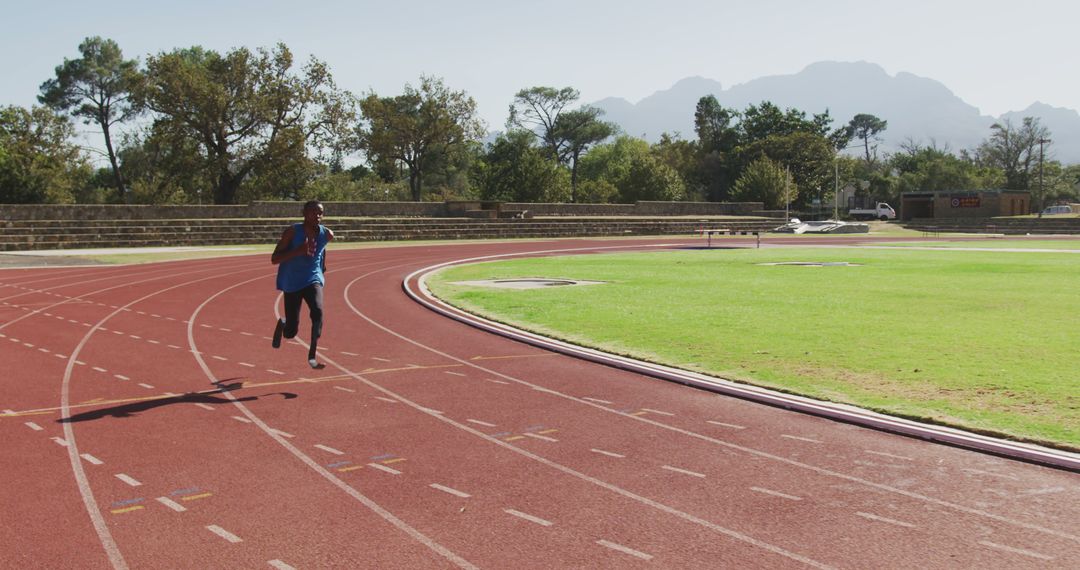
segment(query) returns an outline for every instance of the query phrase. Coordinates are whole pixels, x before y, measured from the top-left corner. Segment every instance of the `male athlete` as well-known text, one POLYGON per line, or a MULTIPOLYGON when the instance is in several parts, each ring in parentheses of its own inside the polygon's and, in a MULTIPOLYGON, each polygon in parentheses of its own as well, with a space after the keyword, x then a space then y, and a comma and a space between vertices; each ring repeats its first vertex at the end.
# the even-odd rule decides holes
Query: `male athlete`
POLYGON ((311 367, 317 369, 326 367, 316 359, 317 342, 321 335, 323 322, 323 300, 325 247, 334 237, 333 232, 321 224, 325 209, 317 199, 305 203, 303 209, 304 221, 288 227, 284 232, 271 257, 271 264, 278 265, 277 288, 284 293, 285 318, 278 320, 274 331, 272 345, 275 349, 280 347, 282 337, 293 339, 298 332, 301 301, 305 302, 309 308, 312 327, 307 361, 311 367))

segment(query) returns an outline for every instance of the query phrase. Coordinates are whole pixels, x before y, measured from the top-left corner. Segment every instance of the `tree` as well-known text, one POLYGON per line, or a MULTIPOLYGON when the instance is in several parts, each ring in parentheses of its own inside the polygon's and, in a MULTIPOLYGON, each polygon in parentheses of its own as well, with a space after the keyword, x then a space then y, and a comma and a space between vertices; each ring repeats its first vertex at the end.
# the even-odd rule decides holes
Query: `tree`
POLYGON ((1005 176, 1005 188, 1016 190, 1032 190, 1031 184, 1033 171, 1038 164, 1040 145, 1044 153, 1049 143, 1050 131, 1040 124, 1039 118, 1024 117, 1021 126, 1015 127, 1009 119, 991 126, 992 135, 982 143, 977 151, 977 161, 1002 169, 1005 176))
POLYGON ((563 151, 559 158, 561 162, 568 162, 570 166, 571 180, 571 191, 570 202, 577 202, 577 184, 579 159, 588 148, 608 138, 616 132, 617 128, 614 124, 599 120, 604 111, 593 107, 584 108, 561 113, 554 123, 553 137, 562 143, 563 151))
POLYGON ((568 194, 566 171, 549 158, 547 150, 533 145, 534 135, 519 129, 515 129, 501 135, 491 144, 483 157, 474 168, 474 174, 482 199, 515 202, 562 202, 568 194))
POLYGON ((755 141, 739 148, 740 164, 749 165, 762 158, 767 158, 787 171, 798 191, 792 195, 792 201, 801 196, 813 196, 816 190, 818 197, 823 199, 825 189, 833 187, 834 167, 833 163, 834 155, 832 144, 829 139, 822 135, 803 131, 798 131, 783 135, 771 135, 761 140, 755 141))
POLYGON ((34 107, 29 110, 15 106, 0 107, 0 203, 72 203, 91 177, 91 168, 82 151, 69 142, 74 133, 74 129, 67 117, 58 114, 46 107, 34 107))
POLYGON ((618 193, 615 199, 620 203, 632 203, 637 201, 654 200, 668 201, 685 199, 686 191, 685 185, 676 171, 653 154, 647 142, 643 140, 626 136, 620 136, 611 143, 599 145, 582 158, 582 178, 594 184, 600 180, 615 187, 618 193))
POLYGON ((365 124, 358 129, 360 146, 368 155, 369 162, 374 166, 389 162, 403 163, 408 170, 410 192, 414 201, 422 201, 423 177, 427 166, 439 156, 479 139, 485 131, 484 124, 476 115, 476 102, 463 91, 455 92, 446 87, 442 79, 422 77, 419 90, 407 84, 402 95, 394 97, 380 97, 373 93, 360 102, 365 124))
POLYGON ((739 126, 741 133, 741 142, 746 144, 773 136, 783 136, 801 132, 827 137, 832 120, 827 110, 823 113, 814 115, 811 119, 806 119, 806 113, 797 109, 790 108, 782 112, 779 107, 768 101, 764 101, 758 105, 749 105, 746 110, 741 113, 742 119, 739 126))
POLYGON ((871 148, 871 140, 876 141, 881 140, 877 135, 886 130, 888 122, 870 114, 857 114, 849 123, 848 128, 851 135, 855 138, 862 140, 865 152, 866 163, 869 165, 873 163, 873 158, 871 154, 872 148, 876 151, 876 143, 871 148))
POLYGON ((565 139, 561 138, 556 128, 560 116, 566 107, 576 101, 580 95, 578 91, 570 87, 560 89, 539 86, 520 90, 516 95, 509 109, 509 117, 506 124, 508 129, 522 129, 534 134, 548 150, 552 159, 562 161, 565 139))
POLYGON ((732 194, 733 198, 740 201, 758 201, 763 202, 766 209, 777 209, 782 208, 796 199, 798 194, 798 190, 790 176, 783 167, 767 158, 763 157, 756 160, 746 167, 734 186, 732 194))
MULTIPOLYGON (((292 72, 293 56, 284 44, 279 44, 272 50, 238 48, 222 54, 196 47, 151 56, 146 63, 145 79, 136 91, 138 104, 156 113, 154 128, 163 136, 188 138, 200 145, 204 164, 213 183, 213 202, 219 204, 236 203, 243 185, 258 176, 266 176, 283 168, 292 171, 309 163, 309 150, 338 149, 346 145, 342 140, 355 118, 355 102, 350 94, 338 90, 326 65, 313 58, 297 73, 292 72)), ((252 187, 250 194, 257 197, 258 190, 252 187)))
POLYGON ((736 110, 723 108, 713 95, 708 95, 699 99, 695 111, 695 131, 698 136, 699 162, 698 171, 707 199, 711 201, 720 201, 725 198, 729 190, 735 169, 734 158, 734 150, 739 142, 739 133, 736 122, 740 116, 736 110))
POLYGON ((125 185, 113 143, 111 127, 132 118, 137 112, 130 100, 131 91, 137 78, 137 61, 125 60, 119 47, 115 41, 95 36, 84 40, 78 47, 82 58, 71 60, 65 58, 64 63, 55 69, 55 78, 48 80, 41 85, 38 101, 56 110, 70 111, 73 116, 82 118, 86 124, 94 123, 101 129, 114 178, 114 184, 119 196, 124 199, 127 195, 125 185))

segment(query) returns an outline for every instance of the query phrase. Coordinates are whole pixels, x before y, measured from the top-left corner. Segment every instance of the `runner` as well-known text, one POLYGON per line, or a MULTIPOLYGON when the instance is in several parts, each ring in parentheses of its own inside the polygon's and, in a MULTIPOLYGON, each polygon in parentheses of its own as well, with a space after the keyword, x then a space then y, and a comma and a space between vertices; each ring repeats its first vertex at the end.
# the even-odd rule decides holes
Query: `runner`
POLYGON ((322 332, 323 320, 323 300, 325 247, 334 237, 333 232, 321 224, 325 209, 317 199, 303 204, 304 221, 288 227, 283 233, 271 257, 271 263, 278 266, 276 288, 284 293, 285 318, 278 320, 275 327, 272 344, 275 349, 280 347, 282 337, 293 339, 298 332, 301 301, 305 302, 309 309, 312 327, 307 361, 311 367, 317 369, 326 367, 316 359, 317 344, 322 332))

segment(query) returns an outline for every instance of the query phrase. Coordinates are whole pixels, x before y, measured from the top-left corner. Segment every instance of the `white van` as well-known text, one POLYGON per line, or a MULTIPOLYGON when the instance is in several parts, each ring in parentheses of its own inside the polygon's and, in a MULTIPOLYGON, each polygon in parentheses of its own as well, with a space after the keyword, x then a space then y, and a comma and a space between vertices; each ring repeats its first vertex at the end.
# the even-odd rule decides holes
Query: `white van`
POLYGON ((1073 213, 1072 212, 1072 208, 1067 205, 1056 205, 1047 207, 1041 212, 1041 215, 1069 214, 1073 213))

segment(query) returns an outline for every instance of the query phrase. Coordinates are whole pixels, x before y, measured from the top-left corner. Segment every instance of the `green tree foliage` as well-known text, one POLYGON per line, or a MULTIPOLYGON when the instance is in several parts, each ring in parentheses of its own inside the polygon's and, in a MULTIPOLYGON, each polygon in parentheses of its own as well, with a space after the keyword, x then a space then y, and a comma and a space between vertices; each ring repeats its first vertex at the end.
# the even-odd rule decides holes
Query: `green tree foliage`
MULTIPOLYGON (((991 126, 992 134, 980 146, 976 153, 977 160, 983 164, 1001 169, 1005 177, 1005 188, 1017 190, 1032 190, 1032 178, 1036 171, 1040 157, 1040 141, 1049 141, 1051 134, 1047 128, 1041 125, 1039 119, 1034 117, 1024 117, 1020 126, 1016 126, 1009 119, 991 126)), ((1042 149, 1045 154, 1052 143, 1044 142, 1042 149)))
POLYGON ((154 131, 169 140, 188 138, 200 146, 204 168, 212 182, 213 202, 219 204, 236 203, 241 195, 258 196, 260 191, 252 184, 257 178, 261 184, 283 170, 288 174, 273 191, 281 193, 281 187, 313 175, 310 154, 333 154, 350 145, 347 135, 355 119, 354 102, 348 94, 338 90, 326 65, 313 58, 297 73, 293 72, 293 55, 283 43, 271 50, 238 48, 223 54, 197 47, 148 57, 144 80, 136 91, 138 104, 156 113, 154 131), (306 171, 306 175, 297 175, 296 171, 306 171))
POLYGON ((208 203, 212 201, 212 179, 197 139, 168 130, 156 129, 149 126, 124 137, 119 156, 121 166, 126 174, 131 193, 131 202, 155 204, 162 203, 208 203))
POLYGON ((906 143, 901 151, 893 155, 888 164, 888 169, 895 174, 897 193, 917 191, 931 192, 963 189, 968 190, 1000 188, 1003 182, 999 171, 956 156, 943 149, 932 146, 926 147, 912 143, 906 143))
POLYGON ((794 202, 798 196, 798 189, 791 177, 782 166, 766 157, 762 157, 750 163, 736 182, 732 192, 732 198, 738 201, 758 201, 763 202, 766 209, 782 209, 789 203, 794 202))
POLYGON ((876 153, 876 141, 881 140, 878 136, 881 132, 885 131, 887 127, 887 121, 881 119, 871 114, 857 114, 850 122, 848 126, 848 131, 853 137, 862 141, 864 147, 865 159, 868 165, 873 164, 874 156, 876 153))
POLYGON ((740 141, 738 126, 739 115, 737 111, 722 107, 713 95, 708 95, 698 100, 695 111, 695 131, 698 137, 699 161, 697 178, 701 181, 706 198, 711 201, 720 201, 726 198, 737 171, 735 160, 734 151, 740 141))
POLYGON ((482 199, 512 202, 563 202, 569 197, 569 182, 566 170, 550 159, 547 149, 536 147, 533 143, 534 138, 532 134, 518 128, 501 135, 490 145, 488 150, 474 168, 474 176, 482 199))
POLYGON ((601 120, 602 110, 591 107, 585 107, 581 109, 562 112, 554 123, 554 138, 563 142, 563 152, 559 159, 569 164, 571 176, 571 191, 570 202, 577 202, 576 194, 579 162, 581 157, 589 148, 613 135, 617 129, 616 125, 601 120))
POLYGON ((0 203, 70 203, 79 198, 92 174, 92 170, 82 151, 69 142, 75 131, 68 118, 45 107, 35 107, 29 110, 16 106, 0 107, 0 203))
POLYGON ((750 105, 741 114, 742 119, 739 125, 741 133, 741 143, 745 145, 771 137, 791 135, 797 133, 808 133, 817 135, 824 138, 829 136, 829 131, 832 120, 827 111, 807 119, 805 112, 792 108, 782 111, 774 104, 768 101, 764 101, 758 105, 750 105))
POLYGON ((395 97, 380 97, 373 93, 360 102, 365 122, 358 130, 360 146, 366 153, 373 167, 386 173, 388 164, 403 163, 408 171, 411 196, 414 201, 422 201, 424 175, 432 163, 479 139, 485 130, 483 123, 476 115, 476 102, 463 91, 455 92, 446 87, 441 78, 422 77, 419 89, 406 85, 403 94, 395 97))
POLYGON ((703 201, 707 199, 699 159, 699 142, 683 140, 677 135, 663 133, 658 142, 652 146, 652 153, 659 160, 678 173, 685 186, 688 200, 697 201, 703 201))
POLYGON ((65 59, 63 64, 56 67, 55 77, 44 82, 40 88, 39 102, 57 110, 68 111, 88 124, 96 124, 102 131, 109 161, 112 168, 114 185, 119 196, 126 199, 126 189, 113 140, 111 127, 132 118, 138 111, 131 103, 130 94, 139 77, 136 60, 125 60, 119 47, 115 41, 95 36, 85 39, 78 47, 81 57, 77 59, 65 59))
POLYGON ((538 86, 520 90, 509 107, 509 117, 506 124, 508 130, 520 129, 534 134, 548 151, 552 159, 562 162, 567 141, 557 127, 560 116, 567 107, 578 99, 580 95, 578 91, 570 87, 558 88, 538 86))
POLYGON ((799 197, 824 196, 826 189, 832 189, 834 152, 831 141, 822 134, 803 131, 794 131, 787 134, 770 135, 763 139, 754 141, 740 148, 740 163, 749 165, 766 157, 790 173, 793 182, 799 190, 792 195, 793 202, 799 197))
POLYGON ((639 201, 671 201, 684 200, 686 196, 685 184, 677 172, 652 153, 648 143, 643 140, 621 135, 613 142, 597 146, 582 158, 582 179, 595 182, 605 181, 617 190, 617 195, 613 198, 619 203, 633 203, 639 201))

